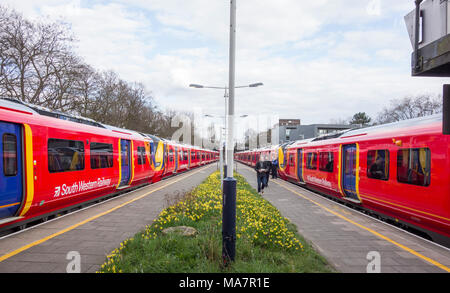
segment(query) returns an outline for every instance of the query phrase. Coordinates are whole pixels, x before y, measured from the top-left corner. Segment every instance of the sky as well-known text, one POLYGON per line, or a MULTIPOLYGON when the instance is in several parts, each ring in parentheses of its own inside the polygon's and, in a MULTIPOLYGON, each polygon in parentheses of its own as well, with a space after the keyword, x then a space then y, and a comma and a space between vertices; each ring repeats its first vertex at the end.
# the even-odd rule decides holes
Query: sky
MULTIPOLYGON (((264 82, 262 87, 236 89, 236 115, 275 115, 280 118, 301 119, 302 124, 328 123, 338 119, 346 119, 358 112, 365 112, 373 118, 393 99, 409 95, 440 94, 446 80, 441 78, 411 77, 411 58, 412 48, 403 17, 414 9, 414 0, 237 0, 236 86, 264 82)), ((77 39, 75 50, 87 63, 100 70, 115 70, 123 80, 143 83, 151 91, 158 106, 163 109, 192 111, 201 106, 203 113, 219 116, 224 114, 224 94, 222 90, 188 88, 191 83, 222 87, 228 85, 228 70, 230 7, 230 0, 31 0, 0 0, 0 4, 13 8, 28 18, 69 23, 77 39)))

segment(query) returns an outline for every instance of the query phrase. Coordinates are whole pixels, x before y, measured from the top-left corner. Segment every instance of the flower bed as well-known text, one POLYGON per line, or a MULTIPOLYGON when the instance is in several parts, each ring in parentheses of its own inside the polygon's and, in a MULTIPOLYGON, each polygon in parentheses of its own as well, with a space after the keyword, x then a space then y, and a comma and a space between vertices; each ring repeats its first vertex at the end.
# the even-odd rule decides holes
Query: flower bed
POLYGON ((242 176, 236 174, 237 184, 237 224, 236 261, 229 267, 222 267, 221 247, 221 240, 222 196, 220 186, 220 177, 217 171, 209 177, 200 185, 176 204, 162 211, 157 219, 143 231, 132 238, 123 242, 120 247, 111 253, 101 268, 100 272, 254 272, 331 272, 324 259, 313 250, 296 232, 295 226, 282 216, 278 210, 251 188, 242 176), (199 232, 197 236, 188 238, 180 235, 164 235, 161 231, 167 227, 186 226, 194 227, 199 232))

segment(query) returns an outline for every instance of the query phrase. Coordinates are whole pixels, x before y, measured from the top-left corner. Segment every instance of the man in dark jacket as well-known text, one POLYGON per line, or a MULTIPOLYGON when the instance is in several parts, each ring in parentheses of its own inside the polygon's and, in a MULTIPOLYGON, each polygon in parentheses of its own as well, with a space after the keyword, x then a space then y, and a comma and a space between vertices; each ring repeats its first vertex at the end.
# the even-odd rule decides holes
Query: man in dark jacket
POLYGON ((255 169, 257 173, 257 177, 258 193, 264 193, 265 182, 266 174, 267 171, 265 162, 261 159, 256 163, 255 168, 255 169))

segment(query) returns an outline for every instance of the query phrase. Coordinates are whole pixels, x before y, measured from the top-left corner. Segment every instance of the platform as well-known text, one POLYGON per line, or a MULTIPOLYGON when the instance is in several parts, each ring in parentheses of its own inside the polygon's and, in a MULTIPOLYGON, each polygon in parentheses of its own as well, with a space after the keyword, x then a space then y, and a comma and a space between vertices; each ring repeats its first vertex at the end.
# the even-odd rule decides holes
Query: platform
POLYGON ((191 190, 204 181, 216 168, 216 163, 208 166, 193 170, 111 199, 96 205, 25 230, 5 237, 0 238, 0 273, 66 273, 67 265, 73 260, 68 253, 74 251, 79 253, 81 261, 81 272, 90 273, 96 272, 105 261, 107 255, 116 248, 125 240, 133 236, 153 222, 164 208, 168 207, 174 199, 191 190))
MULTIPOLYGON (((441 273, 450 272, 450 250, 359 212, 337 203, 311 191, 280 179, 270 179, 269 186, 262 196, 279 209, 283 216, 287 218, 296 225, 300 234, 315 247, 318 252, 323 255, 334 268, 340 272, 351 273, 367 273, 369 264, 373 259, 369 253, 374 252, 379 253, 381 273, 441 273)), ((242 164, 238 164, 237 168, 239 173, 243 175, 256 190, 256 171, 242 164)))

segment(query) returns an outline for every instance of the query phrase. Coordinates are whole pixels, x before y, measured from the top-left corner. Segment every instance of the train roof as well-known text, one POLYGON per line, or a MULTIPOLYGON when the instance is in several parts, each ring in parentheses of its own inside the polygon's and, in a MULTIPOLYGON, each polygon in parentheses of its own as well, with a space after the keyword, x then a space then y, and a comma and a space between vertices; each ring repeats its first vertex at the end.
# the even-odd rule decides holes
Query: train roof
MULTIPOLYGON (((442 124, 442 114, 437 114, 428 116, 379 125, 359 129, 349 130, 314 139, 309 142, 312 145, 317 145, 337 143, 342 143, 345 139, 349 140, 357 138, 360 140, 364 140, 394 136, 402 135, 417 135, 428 132, 441 132, 442 124)), ((297 142, 296 144, 288 147, 293 147, 301 145, 301 142, 297 142)))
POLYGON ((151 140, 153 139, 141 133, 131 130, 117 127, 105 124, 100 124, 105 128, 111 130, 111 131, 123 134, 139 136, 146 139, 151 140))
POLYGON ((60 112, 51 110, 44 107, 34 105, 20 101, 11 99, 0 98, 0 110, 10 111, 15 112, 19 115, 28 115, 27 121, 34 121, 34 123, 54 127, 67 127, 75 128, 79 131, 94 133, 100 135, 111 135, 113 131, 116 136, 121 135, 128 138, 131 136, 135 139, 144 137, 142 135, 134 131, 119 128, 102 124, 90 119, 75 115, 67 114, 60 112))
POLYGON ((366 134, 372 134, 385 131, 393 131, 406 128, 416 127, 423 126, 427 126, 436 123, 442 122, 442 114, 437 114, 433 115, 411 119, 385 124, 347 131, 340 136, 342 138, 366 134))
POLYGON ((198 146, 193 145, 183 144, 175 141, 164 139, 160 139, 163 141, 167 143, 168 143, 173 146, 180 147, 189 148, 198 151, 216 152, 218 151, 203 148, 198 146))
MULTIPOLYGON (((371 139, 375 137, 381 138, 384 136, 390 136, 397 133, 401 133, 401 135, 408 134, 413 134, 413 135, 431 131, 441 132, 442 124, 442 113, 433 115, 396 122, 373 126, 365 128, 347 130, 335 133, 329 134, 314 138, 296 141, 291 141, 280 145, 279 147, 286 148, 296 148, 308 145, 316 146, 324 144, 343 143, 342 139, 351 139, 357 137, 362 140, 371 139)), ((263 149, 251 150, 242 152, 258 152, 266 150, 265 148, 263 149)))
POLYGON ((4 98, 0 98, 0 105, 4 105, 8 108, 13 109, 20 111, 29 112, 35 115, 39 115, 46 116, 69 121, 102 128, 106 128, 101 124, 96 121, 89 118, 83 117, 75 114, 65 113, 58 111, 51 110, 45 107, 21 101, 14 99, 4 98))
POLYGON ((305 140, 296 141, 288 145, 289 147, 293 147, 307 144, 315 140, 313 139, 303 139, 305 140))
POLYGON ((25 105, 26 104, 18 103, 17 101, 9 99, 1 98, 0 99, 0 107, 2 107, 16 110, 16 111, 29 113, 32 114, 39 114, 35 110, 25 105))
POLYGON ((157 142, 161 141, 161 138, 158 137, 154 135, 148 134, 143 134, 146 136, 152 139, 153 141, 153 142, 157 143, 157 142))

